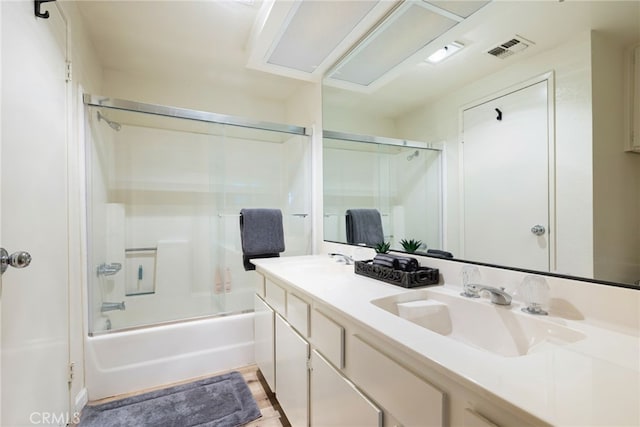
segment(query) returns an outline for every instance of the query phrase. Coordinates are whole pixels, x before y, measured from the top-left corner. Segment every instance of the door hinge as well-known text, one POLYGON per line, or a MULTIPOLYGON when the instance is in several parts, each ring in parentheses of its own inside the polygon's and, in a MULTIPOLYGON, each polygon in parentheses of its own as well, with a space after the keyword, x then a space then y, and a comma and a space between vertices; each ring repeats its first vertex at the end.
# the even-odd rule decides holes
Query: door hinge
POLYGON ((72 65, 71 61, 67 61, 66 63, 65 76, 65 81, 67 82, 71 82, 72 80, 72 65))
POLYGON ((70 363, 68 366, 68 382, 70 385, 73 381, 74 377, 75 366, 75 363, 70 363))
POLYGON ((313 371, 312 363, 311 359, 307 359, 306 364, 307 365, 307 369, 309 372, 313 371))

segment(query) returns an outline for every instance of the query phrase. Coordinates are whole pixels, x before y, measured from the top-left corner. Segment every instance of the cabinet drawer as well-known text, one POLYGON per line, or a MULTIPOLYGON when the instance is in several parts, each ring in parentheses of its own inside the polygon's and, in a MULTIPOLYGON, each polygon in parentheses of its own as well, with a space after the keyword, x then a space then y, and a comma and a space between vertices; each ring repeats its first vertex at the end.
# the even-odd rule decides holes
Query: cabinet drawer
POLYGON ((350 358, 355 361, 350 367, 352 380, 379 404, 393 415, 403 425, 407 427, 414 426, 442 426, 444 410, 444 393, 437 389, 402 366, 366 342, 360 337, 356 335, 353 341, 353 348, 350 348, 350 358))
POLYGON ((290 292, 287 297, 287 320, 297 331, 305 337, 309 337, 309 322, 310 308, 309 304, 290 292))
POLYGON ((277 312, 283 315, 286 315, 286 291, 282 288, 269 279, 265 279, 265 286, 266 300, 273 308, 277 312))
POLYGON ((335 366, 341 370, 344 366, 344 328, 316 309, 312 311, 311 326, 311 339, 320 352, 335 366))

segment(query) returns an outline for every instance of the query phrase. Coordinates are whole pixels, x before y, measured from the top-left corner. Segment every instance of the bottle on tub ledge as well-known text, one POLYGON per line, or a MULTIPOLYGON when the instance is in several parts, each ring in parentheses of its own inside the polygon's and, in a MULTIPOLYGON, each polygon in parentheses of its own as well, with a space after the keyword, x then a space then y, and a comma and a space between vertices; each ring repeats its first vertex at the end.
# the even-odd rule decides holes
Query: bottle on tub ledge
POLYGON ((225 271, 225 275, 224 286, 225 293, 230 293, 232 289, 232 280, 231 271, 229 267, 226 267, 225 271))
POLYGON ((224 285, 222 275, 220 269, 220 267, 216 267, 215 273, 214 284, 214 292, 215 294, 219 294, 223 292, 224 290, 224 285))

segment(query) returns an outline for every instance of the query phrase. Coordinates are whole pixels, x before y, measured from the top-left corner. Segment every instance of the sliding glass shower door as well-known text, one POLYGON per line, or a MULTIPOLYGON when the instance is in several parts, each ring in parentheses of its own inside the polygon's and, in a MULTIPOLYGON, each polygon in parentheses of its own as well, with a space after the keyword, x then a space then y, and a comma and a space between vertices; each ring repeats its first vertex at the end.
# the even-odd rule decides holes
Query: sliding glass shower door
POLYGON ((198 317, 252 311, 256 272, 244 272, 239 235, 239 213, 242 208, 280 208, 283 213, 287 255, 311 253, 310 149, 309 137, 301 133, 291 133, 288 126, 273 130, 233 124, 174 117, 146 112, 89 105, 87 109, 87 189, 90 320, 91 333, 198 317))

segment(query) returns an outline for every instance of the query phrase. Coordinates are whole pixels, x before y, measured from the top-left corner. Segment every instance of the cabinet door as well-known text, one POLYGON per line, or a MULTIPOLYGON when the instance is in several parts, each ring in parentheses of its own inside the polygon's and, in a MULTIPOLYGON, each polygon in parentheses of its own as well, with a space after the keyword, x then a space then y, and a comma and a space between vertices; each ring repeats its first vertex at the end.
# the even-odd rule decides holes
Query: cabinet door
POLYGON ((274 330, 274 312, 259 296, 255 295, 254 308, 255 308, 254 323, 254 354, 256 363, 272 392, 276 392, 275 375, 274 330))
POLYGON ((380 405, 407 427, 440 427, 444 425, 444 393, 422 379, 356 335, 353 341, 353 346, 350 350, 355 362, 351 366, 352 370, 350 375, 351 379, 380 405))
POLYGON ((275 330, 276 334, 275 345, 275 365, 277 390, 276 388, 276 397, 293 427, 304 427, 309 425, 309 378, 307 364, 309 356, 309 345, 280 315, 276 314, 275 319, 275 330))
POLYGON ((311 360, 312 366, 310 382, 311 420, 311 427, 343 426, 347 427, 365 427, 382 426, 382 412, 348 380, 343 376, 325 359, 315 350, 313 350, 311 360))

